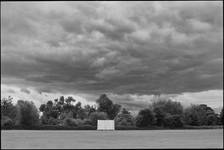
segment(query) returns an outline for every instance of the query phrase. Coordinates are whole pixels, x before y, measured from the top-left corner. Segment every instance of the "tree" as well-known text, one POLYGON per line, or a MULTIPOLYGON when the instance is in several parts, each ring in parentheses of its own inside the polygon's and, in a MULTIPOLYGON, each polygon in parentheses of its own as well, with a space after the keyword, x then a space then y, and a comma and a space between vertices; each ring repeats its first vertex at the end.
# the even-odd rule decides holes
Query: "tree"
POLYGON ((75 102, 76 100, 72 97, 70 96, 65 100, 67 104, 71 104, 71 102, 75 102))
POLYGON ((113 104, 111 110, 108 112, 109 114, 110 119, 114 119, 117 115, 119 112, 121 108, 121 105, 117 104, 113 104))
POLYGON ((165 113, 168 113, 172 115, 178 115, 176 114, 182 115, 183 113, 183 107, 180 102, 173 101, 168 98, 164 97, 158 97, 158 99, 154 99, 153 102, 150 107, 154 110, 155 109, 159 108, 160 110, 161 111, 165 113))
POLYGON ((84 106, 84 110, 87 114, 88 118, 89 116, 92 112, 96 112, 96 108, 93 106, 91 106, 87 104, 87 105, 84 106))
POLYGON ((1 116, 1 127, 4 128, 4 127, 9 128, 13 127, 14 123, 12 119, 7 116, 1 116))
POLYGON ((196 126, 200 125, 200 121, 198 120, 200 120, 198 114, 194 108, 193 109, 194 106, 191 107, 187 108, 186 108, 184 112, 184 120, 185 124, 190 125, 196 126))
POLYGON ((222 110, 220 114, 221 122, 223 126, 223 119, 224 121, 223 114, 223 107, 222 110))
POLYGON ((96 125, 95 126, 97 125, 97 120, 104 120, 108 119, 108 117, 106 113, 104 112, 94 112, 90 114, 90 117, 89 117, 92 123, 92 125, 96 125))
POLYGON ((12 104, 12 100, 13 98, 9 96, 8 98, 2 98, 1 101, 1 120, 3 117, 4 116, 9 119, 6 120, 12 119, 10 120, 14 123, 15 123, 15 119, 16 117, 17 111, 16 107, 12 104))
POLYGON ((133 116, 129 113, 131 112, 129 112, 124 108, 123 108, 120 114, 118 114, 115 118, 115 124, 119 126, 131 126, 135 125, 135 121, 133 116))
POLYGON ((141 109, 136 118, 136 126, 139 127, 145 127, 153 125, 155 122, 155 118, 153 112, 149 109, 143 109, 142 111, 141 109))
POLYGON ((208 115, 207 116, 207 125, 216 125, 217 123, 217 116, 214 114, 210 114, 208 115))
POLYGON ((121 112, 121 114, 130 114, 130 112, 125 108, 123 108, 121 112))
POLYGON ((18 101, 17 102, 16 107, 18 108, 17 119, 17 124, 27 126, 34 126, 39 124, 39 116, 38 111, 33 102, 26 101, 20 100, 18 101))
POLYGON ((59 99, 59 104, 62 105, 64 104, 64 96, 61 96, 59 99))
POLYGON ((97 111, 102 112, 108 113, 107 114, 109 118, 110 119, 114 119, 119 112, 121 107, 121 106, 117 104, 113 104, 113 102, 108 98, 106 94, 102 94, 99 99, 97 99, 98 108, 97 111))
POLYGON ((156 121, 156 125, 159 126, 163 126, 165 121, 164 121, 166 114, 163 110, 164 109, 162 109, 158 107, 155 107, 157 108, 153 108, 155 109, 153 110, 155 115, 156 121))
MULTIPOLYGON (((154 99, 152 104, 148 107, 152 109, 155 115, 156 121, 156 125, 159 126, 165 126, 166 121, 168 118, 168 120, 171 119, 176 118, 176 116, 182 117, 183 111, 183 107, 180 102, 177 102, 173 101, 166 97, 161 97, 161 96, 154 99), (165 119, 166 117, 166 120, 165 119)), ((181 117, 180 119, 182 120, 181 117)))
POLYGON ((198 126, 203 125, 215 125, 217 122, 217 117, 213 109, 204 104, 199 104, 201 105, 192 105, 189 107, 185 109, 184 116, 184 120, 186 124, 190 125, 194 125, 198 126))
POLYGON ((167 114, 165 117, 164 125, 165 127, 174 128, 182 127, 183 125, 182 117, 179 115, 171 115, 167 114))

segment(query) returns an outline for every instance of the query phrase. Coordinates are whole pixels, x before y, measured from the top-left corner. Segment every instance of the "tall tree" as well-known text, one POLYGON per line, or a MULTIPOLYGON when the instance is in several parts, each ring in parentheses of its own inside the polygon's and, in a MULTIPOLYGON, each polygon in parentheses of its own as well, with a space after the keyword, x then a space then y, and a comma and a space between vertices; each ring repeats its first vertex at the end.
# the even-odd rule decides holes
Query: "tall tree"
POLYGON ((20 100, 18 101, 17 102, 16 107, 18 108, 17 119, 17 124, 27 126, 34 126, 39 124, 39 114, 37 109, 33 102, 20 100))
POLYGON ((9 96, 8 98, 2 98, 1 101, 1 116, 6 116, 13 120, 15 119, 17 112, 16 107, 13 105, 12 100, 13 98, 9 96))
POLYGON ((149 109, 143 109, 142 111, 141 109, 136 118, 136 126, 141 127, 145 127, 153 125, 155 122, 155 118, 153 112, 149 109))
POLYGON ((135 121, 134 118, 129 111, 127 111, 124 107, 121 112, 115 117, 115 124, 119 126, 133 126, 135 125, 135 121))
POLYGON ((114 119, 119 112, 121 107, 119 104, 113 104, 113 102, 108 98, 106 94, 102 94, 99 99, 97 99, 98 108, 97 111, 102 112, 108 113, 107 114, 109 118, 110 119, 114 119))

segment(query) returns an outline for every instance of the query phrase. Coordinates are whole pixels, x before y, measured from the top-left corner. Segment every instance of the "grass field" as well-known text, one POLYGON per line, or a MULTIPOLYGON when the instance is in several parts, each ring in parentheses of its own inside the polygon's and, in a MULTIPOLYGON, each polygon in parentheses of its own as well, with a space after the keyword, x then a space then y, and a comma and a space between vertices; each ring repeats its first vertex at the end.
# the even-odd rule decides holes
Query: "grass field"
POLYGON ((137 130, 115 131, 64 131, 52 131, 18 130, 9 130, 1 132, 1 148, 60 148, 90 148, 94 149, 101 148, 223 148, 223 129, 208 129, 206 130, 137 130))

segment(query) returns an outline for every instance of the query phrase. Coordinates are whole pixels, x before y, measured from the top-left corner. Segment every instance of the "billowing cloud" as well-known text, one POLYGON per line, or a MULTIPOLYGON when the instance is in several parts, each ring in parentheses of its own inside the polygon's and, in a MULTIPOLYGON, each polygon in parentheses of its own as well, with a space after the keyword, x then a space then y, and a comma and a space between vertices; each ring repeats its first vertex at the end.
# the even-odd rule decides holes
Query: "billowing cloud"
MULTIPOLYGON (((166 94, 180 94, 188 92, 199 92, 211 90, 223 90, 223 2, 103 2, 3 2, 1 5, 1 82, 5 85, 17 86, 23 89, 30 87, 36 90, 40 94, 44 92, 51 93, 77 94, 86 93, 94 95, 98 95, 102 93, 112 93, 115 95, 149 95, 161 93, 166 94)), ((134 99, 121 102, 128 105, 135 105, 134 99)), ((138 106, 143 105, 139 101, 138 106)), ((24 94, 29 92, 23 90, 24 94)))

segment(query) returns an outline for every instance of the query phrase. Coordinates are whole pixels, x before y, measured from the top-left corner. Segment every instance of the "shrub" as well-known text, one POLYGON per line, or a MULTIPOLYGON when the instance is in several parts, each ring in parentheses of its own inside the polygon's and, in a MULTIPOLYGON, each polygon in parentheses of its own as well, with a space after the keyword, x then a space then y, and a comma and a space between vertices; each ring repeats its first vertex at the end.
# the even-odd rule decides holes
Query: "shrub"
POLYGON ((64 119, 64 126, 68 126, 77 127, 78 125, 76 121, 74 121, 76 120, 71 118, 68 118, 64 119))
POLYGON ((64 125, 67 126, 75 127, 79 127, 83 126, 84 122, 84 120, 79 119, 67 118, 65 119, 64 120, 64 125))
POLYGON ((60 121, 59 120, 52 117, 49 118, 47 123, 50 125, 56 125, 60 124, 60 121))
POLYGON ((84 119, 83 121, 83 125, 92 125, 92 123, 90 119, 84 119))

